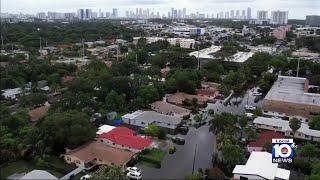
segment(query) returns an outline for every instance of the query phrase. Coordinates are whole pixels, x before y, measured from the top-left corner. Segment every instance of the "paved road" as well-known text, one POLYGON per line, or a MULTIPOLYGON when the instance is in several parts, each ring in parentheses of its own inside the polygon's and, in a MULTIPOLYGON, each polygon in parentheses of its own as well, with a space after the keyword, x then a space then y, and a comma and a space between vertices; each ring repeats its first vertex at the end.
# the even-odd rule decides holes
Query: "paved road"
POLYGON ((146 167, 144 166, 139 166, 142 170, 142 174, 144 179, 184 179, 186 175, 188 175, 192 173, 193 160, 194 158, 196 144, 197 144, 195 166, 195 172, 200 168, 204 168, 203 169, 212 167, 211 158, 215 147, 213 146, 216 144, 214 135, 210 132, 207 124, 197 129, 195 128, 190 128, 189 132, 185 137, 186 141, 185 145, 177 145, 177 150, 173 155, 167 154, 162 162, 162 167, 159 169, 146 167))
POLYGON ((260 101, 256 103, 254 102, 255 96, 253 96, 251 91, 249 89, 244 96, 245 97, 232 98, 229 103, 230 104, 225 105, 221 102, 223 101, 218 101, 214 104, 209 103, 206 109, 206 110, 213 109, 215 113, 216 112, 227 112, 231 113, 235 115, 243 115, 245 112, 245 105, 250 105, 254 106, 261 107, 262 101, 260 101))

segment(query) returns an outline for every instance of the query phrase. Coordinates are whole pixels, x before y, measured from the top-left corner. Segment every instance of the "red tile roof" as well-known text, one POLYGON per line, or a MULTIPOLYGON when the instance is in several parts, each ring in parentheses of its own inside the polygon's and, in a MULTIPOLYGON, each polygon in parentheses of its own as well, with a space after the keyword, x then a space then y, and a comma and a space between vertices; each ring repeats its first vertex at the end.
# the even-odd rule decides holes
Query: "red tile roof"
POLYGON ((117 144, 132 148, 132 149, 136 149, 141 150, 149 146, 152 142, 152 140, 147 138, 139 137, 141 136, 136 136, 134 131, 128 128, 124 127, 117 127, 106 133, 102 133, 104 134, 99 135, 99 138, 104 138, 109 140, 117 144))
POLYGON ((263 147, 264 143, 268 141, 270 141, 271 142, 273 138, 280 138, 278 139, 284 138, 284 135, 280 134, 282 133, 271 131, 265 131, 261 133, 259 137, 256 141, 253 141, 248 144, 249 147, 263 147))

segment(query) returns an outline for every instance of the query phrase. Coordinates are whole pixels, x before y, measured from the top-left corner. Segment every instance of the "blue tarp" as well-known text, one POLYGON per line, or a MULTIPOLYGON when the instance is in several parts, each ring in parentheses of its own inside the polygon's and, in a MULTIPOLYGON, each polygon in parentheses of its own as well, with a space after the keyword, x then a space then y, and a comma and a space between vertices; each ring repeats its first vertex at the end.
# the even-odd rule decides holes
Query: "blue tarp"
POLYGON ((123 124, 123 120, 121 119, 116 119, 115 121, 114 119, 114 124, 115 126, 119 126, 123 124))

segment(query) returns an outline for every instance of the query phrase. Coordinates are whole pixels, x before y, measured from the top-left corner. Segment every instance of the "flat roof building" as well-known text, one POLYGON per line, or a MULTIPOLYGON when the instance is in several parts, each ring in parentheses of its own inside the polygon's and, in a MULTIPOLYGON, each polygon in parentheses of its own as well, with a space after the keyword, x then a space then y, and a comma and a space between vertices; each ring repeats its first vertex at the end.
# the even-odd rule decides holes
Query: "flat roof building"
POLYGON ((244 165, 236 165, 233 171, 234 177, 234 179, 289 179, 290 177, 290 171, 285 169, 280 168, 278 167, 278 163, 272 163, 272 156, 270 153, 266 152, 252 152, 246 164, 244 165))
POLYGON ((309 85, 308 79, 304 78, 296 77, 282 76, 278 76, 277 80, 271 88, 263 101, 262 109, 265 111, 276 112, 280 112, 285 114, 288 116, 298 116, 308 118, 310 118, 314 112, 315 113, 320 112, 320 94, 308 93, 308 89, 309 85))

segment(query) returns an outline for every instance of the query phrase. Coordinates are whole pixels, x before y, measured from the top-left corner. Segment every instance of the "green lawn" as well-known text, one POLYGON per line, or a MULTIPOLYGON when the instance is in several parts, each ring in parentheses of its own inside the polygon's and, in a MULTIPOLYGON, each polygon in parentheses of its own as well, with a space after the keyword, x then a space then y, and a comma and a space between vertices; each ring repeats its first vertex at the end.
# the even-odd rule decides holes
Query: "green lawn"
POLYGON ((36 169, 39 170, 45 170, 49 172, 58 178, 63 176, 76 167, 71 165, 66 164, 63 160, 58 158, 59 157, 51 157, 46 159, 50 167, 41 166, 37 166, 33 161, 20 160, 13 162, 7 164, 0 168, 0 179, 5 179, 9 176, 15 173, 18 173, 29 172, 36 169))
POLYGON ((164 159, 165 153, 165 152, 159 149, 152 149, 149 153, 145 155, 145 156, 149 157, 158 161, 162 161, 163 157, 164 159))

